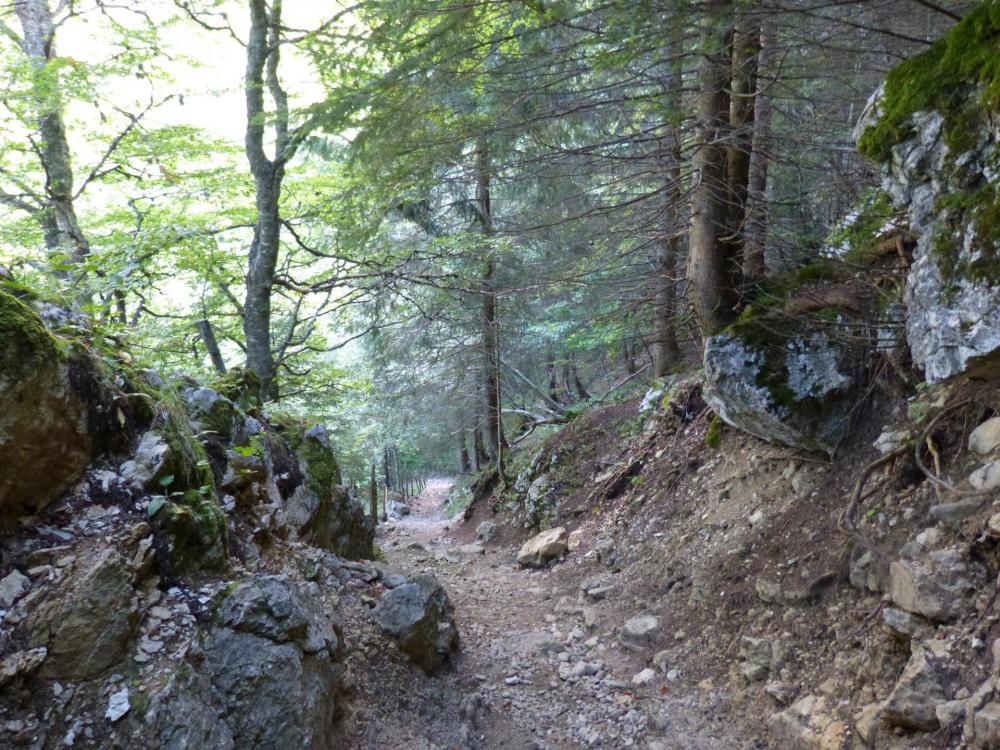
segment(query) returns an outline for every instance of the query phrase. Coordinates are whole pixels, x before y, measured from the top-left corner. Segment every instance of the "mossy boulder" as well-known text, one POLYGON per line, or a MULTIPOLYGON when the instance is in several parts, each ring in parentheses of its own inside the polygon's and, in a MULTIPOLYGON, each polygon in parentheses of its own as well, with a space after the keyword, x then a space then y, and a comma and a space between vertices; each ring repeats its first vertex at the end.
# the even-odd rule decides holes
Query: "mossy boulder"
POLYGON ((0 466, 5 467, 0 473, 0 521, 9 521, 23 511, 29 512, 42 508, 56 498, 79 477, 91 459, 95 444, 88 430, 86 405, 74 388, 70 375, 70 353, 66 344, 47 331, 38 315, 25 304, 8 293, 0 291, 0 466))
POLYGON ((294 487, 285 486, 286 517, 299 538, 315 546, 330 550, 346 558, 371 558, 374 539, 374 523, 367 515, 361 501, 343 486, 339 467, 327 431, 323 425, 294 425, 287 432, 289 455, 294 455, 297 461, 297 474, 300 480, 294 487))
POLYGON ((793 314, 781 307, 768 307, 761 310, 750 308, 739 321, 706 341, 704 398, 717 415, 728 424, 766 440, 805 450, 833 454, 849 432, 852 414, 863 390, 865 365, 871 348, 866 342, 863 322, 852 313, 836 308, 825 308, 805 314, 793 314))
POLYGON ((883 187, 897 207, 907 214, 909 225, 917 237, 913 262, 906 279, 907 338, 914 361, 929 382, 995 369, 1000 362, 1000 157, 997 150, 997 125, 1000 113, 1000 2, 989 0, 971 11, 929 50, 897 66, 872 98, 855 132, 860 150, 883 165, 883 187))
POLYGON ((215 570, 225 567, 227 556, 227 528, 226 517, 217 503, 213 494, 191 490, 182 494, 172 496, 154 516, 155 526, 166 543, 166 556, 164 560, 171 574, 179 575, 197 570, 215 570))

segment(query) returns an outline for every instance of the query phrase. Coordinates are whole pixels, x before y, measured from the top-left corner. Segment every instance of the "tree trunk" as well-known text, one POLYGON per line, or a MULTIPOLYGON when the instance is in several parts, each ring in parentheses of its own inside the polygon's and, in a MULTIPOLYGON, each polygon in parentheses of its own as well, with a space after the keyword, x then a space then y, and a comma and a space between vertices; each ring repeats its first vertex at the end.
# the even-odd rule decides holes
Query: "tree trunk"
POLYGON ((377 507, 378 495, 378 491, 376 479, 376 469, 374 461, 371 465, 370 476, 370 487, 369 491, 370 501, 370 514, 373 521, 377 526, 378 520, 378 511, 377 507))
POLYGON ((466 433, 464 427, 460 429, 458 434, 459 444, 459 463, 460 473, 465 474, 470 471, 470 458, 466 438, 466 433))
POLYGON ((766 272, 765 253, 768 218, 768 202, 767 195, 769 156, 772 147, 771 136, 772 109, 769 95, 765 89, 766 83, 761 74, 768 74, 774 54, 775 46, 773 22, 768 16, 761 22, 760 45, 756 93, 754 103, 754 131, 749 174, 747 215, 744 242, 744 277, 751 281, 765 277, 766 272))
POLYGON ((726 134, 730 113, 728 89, 731 83, 729 45, 732 29, 722 22, 731 10, 731 0, 708 0, 706 15, 702 18, 701 51, 699 74, 698 142, 692 160, 696 183, 692 193, 687 276, 691 302, 702 336, 710 336, 735 319, 738 294, 731 275, 735 259, 726 254, 731 248, 722 240, 727 235, 728 201, 726 134))
POLYGON ((486 427, 486 445, 492 458, 496 464, 499 476, 503 477, 503 451, 508 447, 503 433, 500 382, 500 361, 497 311, 496 276, 496 264, 491 243, 493 232, 491 205, 491 167, 487 141, 484 135, 479 137, 476 148, 477 202, 486 255, 481 280, 482 314, 482 360, 483 392, 485 399, 486 427))
POLYGON ((556 404, 560 403, 558 384, 554 354, 549 349, 546 356, 546 368, 548 379, 548 396, 550 401, 556 404))
POLYGON ((222 374, 226 373, 227 369, 216 339, 213 327, 208 319, 202 319, 196 323, 200 335, 216 371, 222 374))
POLYGON ((384 482, 387 488, 391 486, 390 463, 389 447, 387 445, 383 447, 383 474, 384 482))
MULTIPOLYGON (((74 178, 62 109, 62 99, 57 88, 53 90, 50 83, 36 85, 46 89, 38 92, 37 99, 47 104, 39 114, 37 134, 40 161, 46 177, 44 204, 35 214, 40 222, 47 250, 60 270, 68 260, 77 268, 74 272, 57 271, 57 275, 73 281, 77 286, 76 298, 81 305, 90 302, 90 296, 83 284, 84 274, 81 265, 90 252, 90 247, 79 225, 74 206, 74 178)), ((13 4, 22 30, 21 49, 28 58, 36 74, 41 75, 48 63, 56 57, 52 14, 47 0, 22 0, 13 4)))
POLYGON ((279 204, 286 163, 289 153, 287 96, 279 84, 278 72, 281 26, 281 0, 274 0, 269 13, 264 0, 249 0, 251 25, 247 46, 247 61, 245 79, 246 117, 245 150, 254 183, 257 216, 247 265, 243 328, 246 341, 247 366, 261 380, 261 400, 277 398, 276 368, 271 335, 271 302, 280 245, 281 222, 279 204), (275 105, 274 120, 275 156, 273 160, 267 157, 264 148, 265 120, 264 92, 265 82, 275 105))
POLYGON ((729 201, 725 255, 732 260, 733 266, 730 270, 734 285, 742 294, 744 286, 743 269, 746 263, 743 241, 746 229, 751 157, 754 133, 754 103, 757 87, 757 68, 760 45, 760 29, 758 23, 745 21, 734 32, 732 51, 732 76, 730 110, 730 138, 727 175, 729 201))
MULTIPOLYGON (((665 152, 662 158, 666 183, 659 250, 656 261, 654 315, 653 378, 663 378, 672 366, 676 365, 680 357, 675 324, 677 313, 676 285, 680 247, 681 209, 683 202, 681 179, 681 141, 679 124, 674 124, 666 136, 665 152)), ((667 114, 676 118, 682 110, 682 78, 679 43, 672 43, 666 52, 671 70, 664 83, 667 114)), ((630 359, 629 375, 635 372, 634 360, 630 359)))

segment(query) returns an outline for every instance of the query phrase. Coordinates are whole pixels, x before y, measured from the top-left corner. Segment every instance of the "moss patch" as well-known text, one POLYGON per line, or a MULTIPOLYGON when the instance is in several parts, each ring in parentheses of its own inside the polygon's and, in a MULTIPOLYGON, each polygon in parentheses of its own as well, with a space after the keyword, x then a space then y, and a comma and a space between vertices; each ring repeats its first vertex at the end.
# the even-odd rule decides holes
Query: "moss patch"
POLYGON ((30 307, 11 295, 0 291, 0 371, 4 379, 19 380, 22 374, 42 367, 54 361, 66 361, 67 349, 47 331, 38 316, 30 307))
POLYGON ((723 423, 723 421, 719 416, 715 416, 711 422, 705 436, 705 444, 710 448, 717 450, 721 447, 723 423))
POLYGON ((911 58, 893 69, 887 77, 880 119, 866 129, 858 143, 859 150, 878 162, 887 162, 891 157, 892 147, 913 137, 912 114, 923 111, 938 111, 945 117, 943 136, 952 153, 960 153, 974 147, 983 111, 993 113, 1000 111, 1000 56, 997 51, 1000 40, 1000 2, 988 0, 969 13, 927 51, 911 58))
POLYGON ((218 569, 224 566, 226 558, 225 547, 227 536, 227 526, 225 516, 214 500, 214 494, 191 490, 180 495, 173 496, 170 502, 155 516, 171 540, 171 571, 178 574, 198 569, 218 569))

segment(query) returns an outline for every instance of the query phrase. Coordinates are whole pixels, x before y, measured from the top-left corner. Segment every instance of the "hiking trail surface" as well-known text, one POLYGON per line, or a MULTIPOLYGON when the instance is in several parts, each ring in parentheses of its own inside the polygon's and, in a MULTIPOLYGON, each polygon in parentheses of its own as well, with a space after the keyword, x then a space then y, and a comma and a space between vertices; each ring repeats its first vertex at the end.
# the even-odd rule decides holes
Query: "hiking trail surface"
POLYGON ((392 694, 396 688, 374 691, 379 704, 362 736, 363 748, 425 748, 465 745, 481 748, 575 748, 579 747, 712 748, 745 746, 735 740, 724 740, 726 727, 714 721, 721 715, 710 696, 694 687, 687 692, 659 673, 654 679, 638 655, 621 646, 616 632, 631 613, 619 611, 613 597, 587 603, 580 588, 579 561, 571 551, 566 562, 539 570, 521 568, 516 561, 518 547, 513 543, 476 541, 470 524, 444 516, 452 479, 432 478, 423 492, 408 502, 410 513, 379 527, 377 542, 386 554, 388 567, 408 575, 432 572, 449 592, 461 638, 461 648, 450 669, 429 680, 429 692, 441 711, 440 722, 423 715, 427 709, 405 684, 402 696, 392 694), (669 719, 652 728, 642 705, 654 699, 662 705, 666 700, 669 719), (448 709, 456 706, 464 727, 450 722, 448 709), (424 721, 406 720, 414 708, 424 721), (427 736, 415 736, 420 728, 427 736))

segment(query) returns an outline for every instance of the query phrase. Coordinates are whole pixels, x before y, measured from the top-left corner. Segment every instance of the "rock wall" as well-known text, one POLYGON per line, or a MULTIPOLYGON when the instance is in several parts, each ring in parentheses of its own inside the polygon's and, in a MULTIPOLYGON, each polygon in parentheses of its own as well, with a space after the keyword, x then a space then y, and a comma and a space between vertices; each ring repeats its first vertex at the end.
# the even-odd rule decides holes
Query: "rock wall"
POLYGON ((912 229, 918 236, 912 268, 906 278, 907 337, 913 358, 931 383, 965 373, 981 373, 995 368, 1000 342, 1000 212, 997 147, 1000 76, 995 53, 1000 36, 1000 4, 992 0, 979 5, 929 50, 898 66, 874 95, 855 131, 860 150, 883 165, 883 185, 897 206, 906 211, 912 229))

